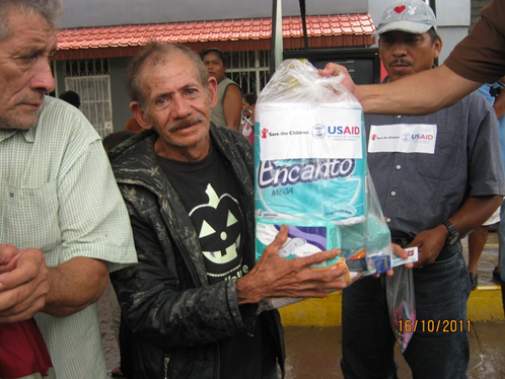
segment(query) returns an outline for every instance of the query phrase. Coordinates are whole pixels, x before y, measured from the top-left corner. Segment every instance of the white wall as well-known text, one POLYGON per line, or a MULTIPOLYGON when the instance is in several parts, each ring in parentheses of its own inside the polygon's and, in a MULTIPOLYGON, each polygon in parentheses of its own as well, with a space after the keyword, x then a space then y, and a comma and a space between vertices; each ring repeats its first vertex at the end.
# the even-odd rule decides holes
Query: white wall
MULTIPOLYGON (((440 58, 440 63, 442 63, 457 43, 466 36, 470 24, 471 8, 470 0, 436 0, 436 6, 437 18, 439 33, 444 43, 444 46, 440 58)), ((399 0, 369 0, 369 11, 376 25, 378 24, 385 8, 399 0)))

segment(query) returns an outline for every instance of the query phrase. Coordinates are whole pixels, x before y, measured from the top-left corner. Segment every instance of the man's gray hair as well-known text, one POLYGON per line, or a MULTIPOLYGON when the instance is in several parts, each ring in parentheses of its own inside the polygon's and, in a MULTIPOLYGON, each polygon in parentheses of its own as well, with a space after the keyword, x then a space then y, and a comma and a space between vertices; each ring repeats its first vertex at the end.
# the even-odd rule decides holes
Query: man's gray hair
POLYGON ((176 44, 153 42, 142 49, 130 62, 128 70, 128 90, 131 100, 139 102, 143 107, 145 104, 146 96, 140 80, 144 68, 147 62, 153 66, 162 63, 172 54, 181 54, 188 58, 193 64, 197 72, 198 78, 201 83, 205 88, 208 84, 208 72, 199 55, 187 46, 176 44))
MULTIPOLYGON (((11 9, 36 13, 43 17, 50 25, 54 25, 56 17, 59 15, 61 7, 59 0, 0 0, 0 39, 3 39, 7 37, 9 33, 9 28, 7 16, 9 11, 11 9)), ((30 28, 28 24, 26 28, 30 28)))

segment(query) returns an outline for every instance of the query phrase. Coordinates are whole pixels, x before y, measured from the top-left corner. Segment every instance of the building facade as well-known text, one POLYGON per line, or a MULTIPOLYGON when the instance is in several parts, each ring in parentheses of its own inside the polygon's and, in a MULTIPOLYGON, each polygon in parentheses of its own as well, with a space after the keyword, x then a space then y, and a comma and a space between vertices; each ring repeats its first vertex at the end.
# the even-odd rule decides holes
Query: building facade
MULTIPOLYGON (((270 75, 271 18, 256 18, 254 19, 241 19, 179 22, 172 23, 107 26, 61 29, 58 34, 58 47, 53 65, 57 82, 57 94, 67 90, 75 90, 81 96, 81 109, 98 131, 103 137, 112 132, 122 130, 130 117, 126 87, 127 67, 129 58, 145 45, 152 41, 179 43, 186 45, 199 52, 211 47, 218 48, 224 51, 226 55, 227 74, 240 85, 243 93, 258 93, 266 84, 270 75)), ((369 15, 364 13, 311 16, 307 16, 307 26, 310 48, 330 48, 369 47, 373 45, 375 28, 369 15)), ((289 16, 283 19, 284 50, 295 50, 304 47, 301 17, 289 16)))
MULTIPOLYGON (((84 3, 76 0, 66 0, 64 4, 66 17, 58 36, 58 48, 53 65, 57 83, 56 94, 72 89, 81 95, 81 109, 102 136, 123 129, 130 116, 126 86, 128 59, 152 40, 185 44, 198 52, 211 47, 221 48, 227 55, 227 74, 241 86, 243 93, 259 92, 269 79, 272 18, 264 16, 271 14, 271 0, 260 0, 248 3, 224 0, 210 0, 205 4, 217 3, 211 9, 191 8, 191 1, 174 0, 179 5, 174 12, 168 12, 161 1, 150 1, 147 9, 143 1, 109 0, 105 3, 94 0, 85 1, 88 11, 82 9, 84 3), (213 20, 222 8, 227 8, 228 19, 213 20), (89 12, 96 7, 100 12, 89 12), (251 18, 239 18, 243 14, 251 18), (158 22, 166 18, 169 22, 158 22), (157 23, 148 23, 151 19, 157 23)), ((369 48, 375 45, 375 30, 374 21, 378 21, 385 7, 396 0, 335 0, 331 2, 315 0, 307 3, 307 27, 310 48, 322 49, 357 48, 369 48)), ((440 33, 444 41, 441 62, 446 57, 454 45, 466 35, 470 21, 471 10, 475 12, 477 0, 472 0, 472 9, 468 0, 435 1, 440 33)), ((293 15, 300 11, 289 2, 283 20, 283 41, 285 50, 290 51, 301 49, 304 45, 301 18, 293 15)))

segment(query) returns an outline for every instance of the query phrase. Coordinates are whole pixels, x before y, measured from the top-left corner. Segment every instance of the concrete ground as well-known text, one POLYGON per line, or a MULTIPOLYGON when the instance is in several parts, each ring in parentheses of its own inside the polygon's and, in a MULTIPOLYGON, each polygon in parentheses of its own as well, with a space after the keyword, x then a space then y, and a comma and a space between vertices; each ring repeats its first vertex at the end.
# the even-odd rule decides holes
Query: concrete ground
MULTIPOLYGON (((343 378, 340 368, 341 346, 341 327, 317 328, 304 328, 290 327, 285 329, 287 354, 287 379, 339 379, 343 378)), ((468 379, 500 379, 505 378, 505 321, 496 322, 480 322, 472 323, 470 338, 470 362, 468 374, 468 379)), ((412 378, 410 371, 399 351, 396 351, 396 362, 398 366, 398 378, 403 379, 408 379, 412 378)))
MULTIPOLYGON (((498 237, 496 232, 492 232, 488 234, 488 239, 483 252, 479 261, 478 269, 478 273, 479 279, 478 283, 482 285, 486 285, 493 284, 492 277, 492 272, 494 268, 498 262, 498 237)), ((467 242, 466 238, 462 241, 463 243, 464 253, 465 259, 467 259, 468 249, 467 242)))

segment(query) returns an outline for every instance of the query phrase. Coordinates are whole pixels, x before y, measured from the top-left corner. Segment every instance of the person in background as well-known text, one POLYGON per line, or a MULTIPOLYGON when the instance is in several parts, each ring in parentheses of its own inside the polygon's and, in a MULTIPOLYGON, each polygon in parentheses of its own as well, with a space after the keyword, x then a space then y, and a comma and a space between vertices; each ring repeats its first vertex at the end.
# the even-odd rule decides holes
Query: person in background
POLYGON ((243 98, 243 102, 241 122, 241 132, 244 137, 248 140, 250 144, 254 144, 254 135, 255 113, 255 107, 257 99, 257 95, 254 93, 247 93, 243 98))
POLYGON ((241 119, 242 101, 241 91, 239 85, 232 80, 226 77, 226 68, 224 62, 224 54, 221 50, 214 48, 210 48, 201 53, 202 60, 207 68, 209 76, 214 77, 218 83, 217 96, 217 102, 212 111, 211 120, 216 126, 228 127, 235 130, 239 131, 241 119))
POLYGON ((58 97, 62 100, 70 104, 79 109, 81 104, 80 97, 75 91, 69 90, 64 92, 58 97))

